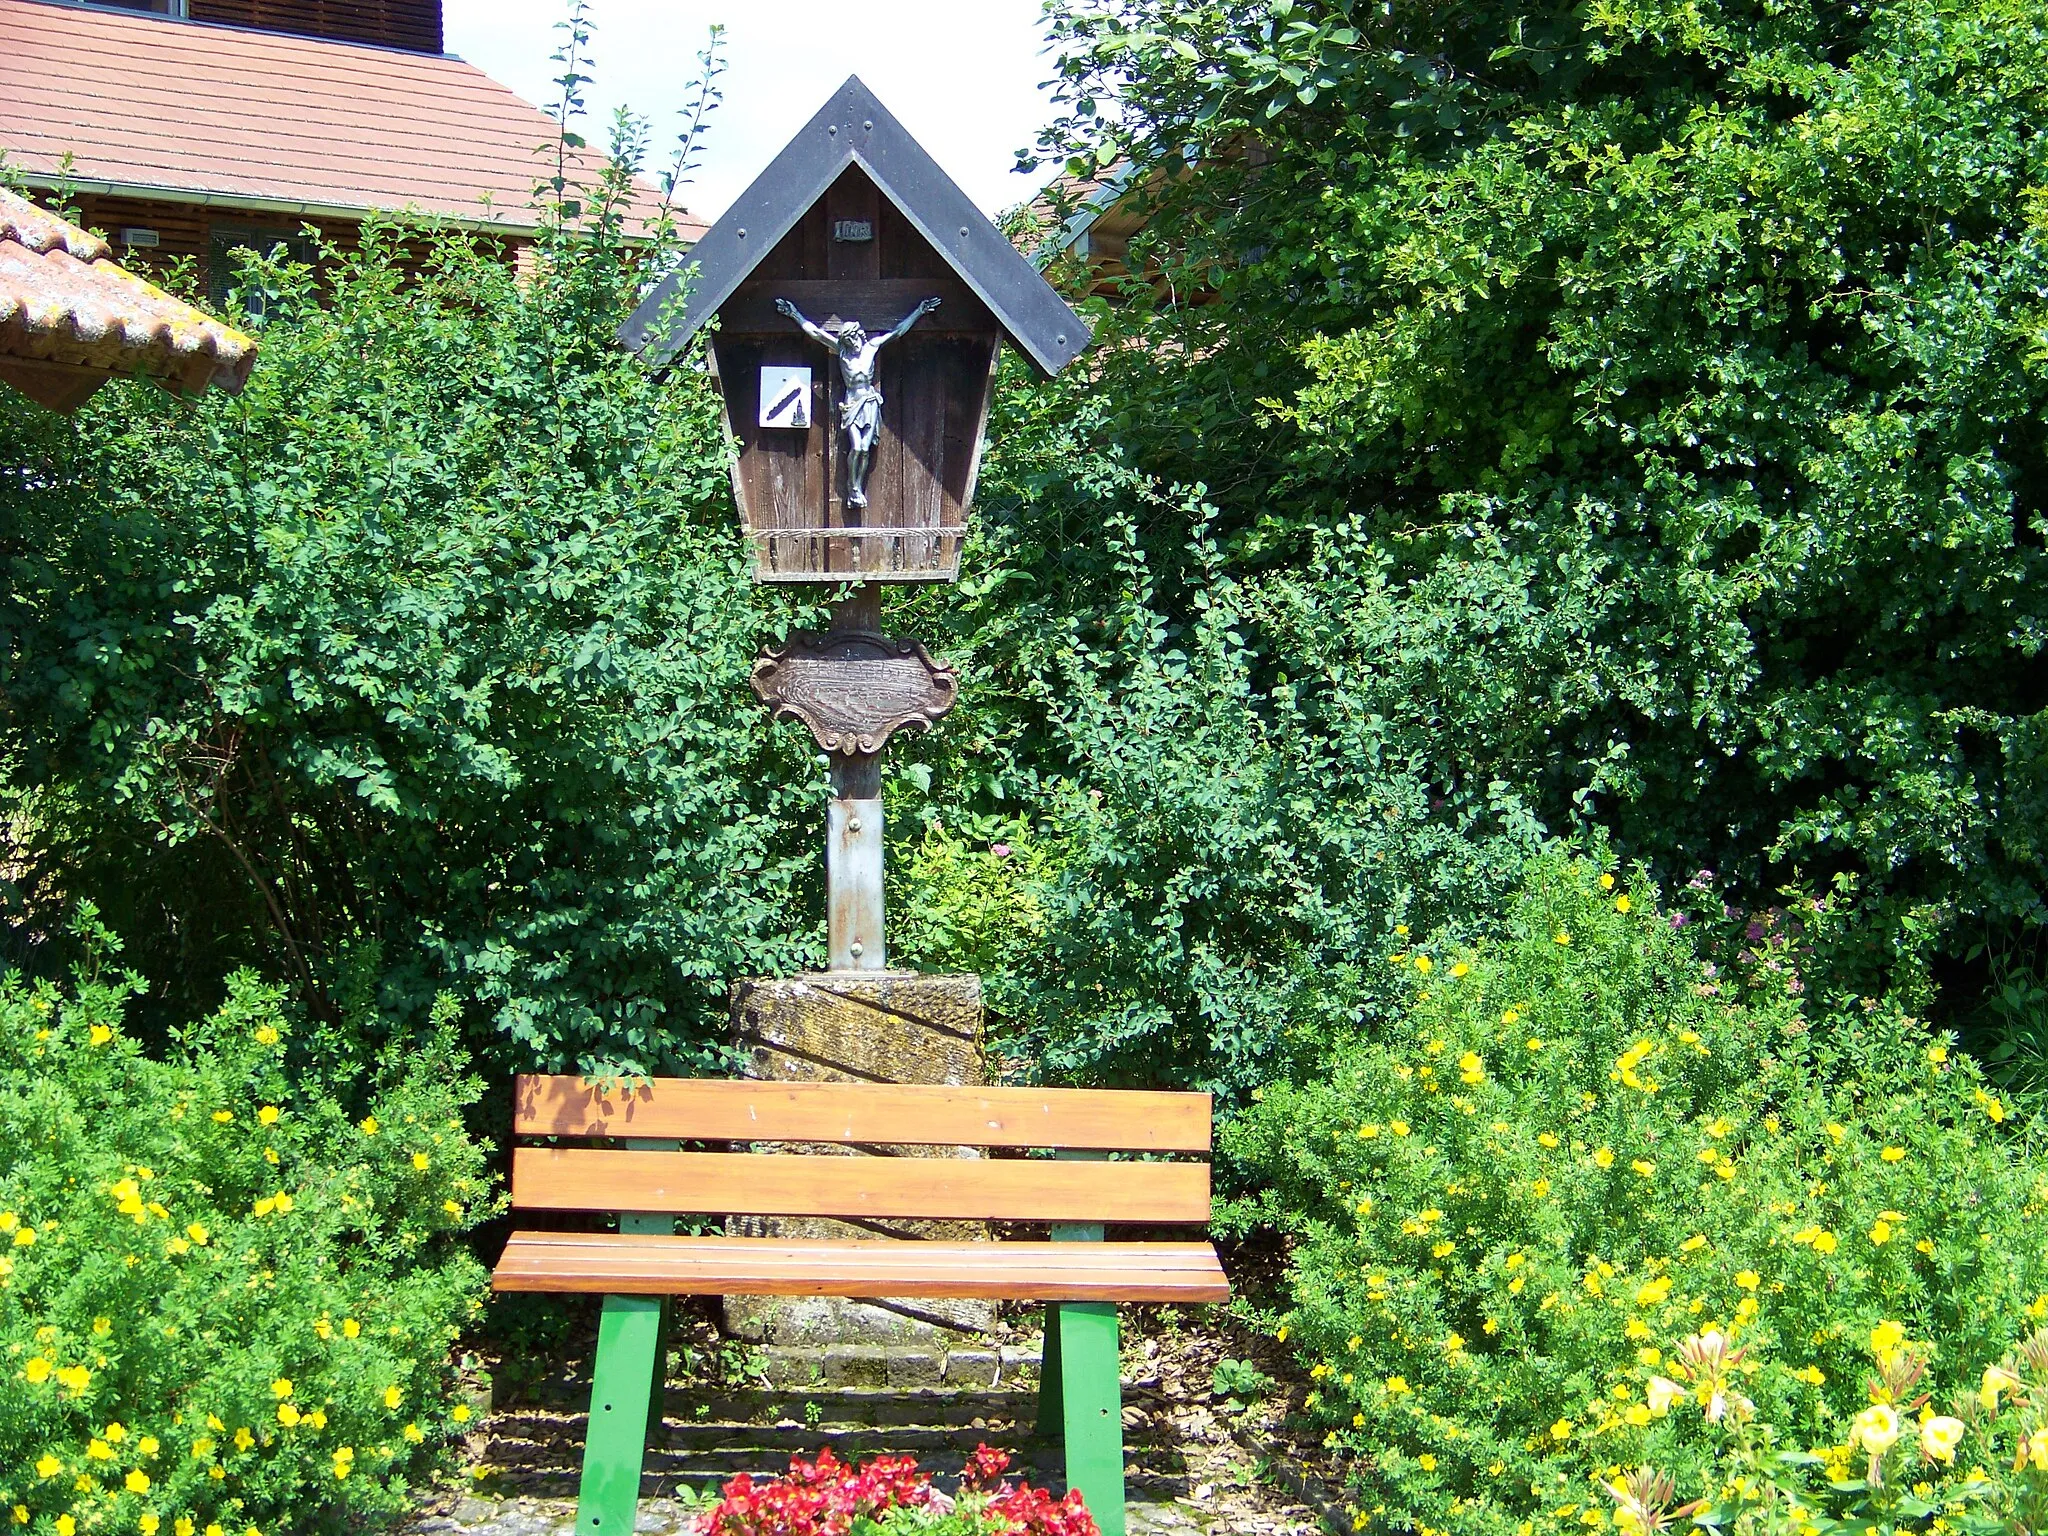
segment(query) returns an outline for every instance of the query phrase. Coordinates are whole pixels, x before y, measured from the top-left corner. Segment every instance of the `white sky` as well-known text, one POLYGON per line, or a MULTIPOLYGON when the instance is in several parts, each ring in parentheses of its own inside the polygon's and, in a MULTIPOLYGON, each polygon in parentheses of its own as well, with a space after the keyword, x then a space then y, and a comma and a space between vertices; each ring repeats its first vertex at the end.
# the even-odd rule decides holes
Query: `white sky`
MULTIPOLYGON (((591 0, 595 28, 585 136, 601 146, 613 108, 622 103, 655 122, 650 170, 666 169, 710 23, 725 23, 724 100, 710 124, 697 174, 680 199, 700 217, 715 219, 849 74, 858 74, 975 201, 992 215, 1027 199, 1050 173, 1022 177, 1011 170, 1017 149, 1031 145, 1052 111, 1040 84, 1054 72, 1039 28, 1040 0, 591 0)), ((565 0, 445 0, 446 47, 539 106, 557 97, 549 54, 559 47, 565 0)))

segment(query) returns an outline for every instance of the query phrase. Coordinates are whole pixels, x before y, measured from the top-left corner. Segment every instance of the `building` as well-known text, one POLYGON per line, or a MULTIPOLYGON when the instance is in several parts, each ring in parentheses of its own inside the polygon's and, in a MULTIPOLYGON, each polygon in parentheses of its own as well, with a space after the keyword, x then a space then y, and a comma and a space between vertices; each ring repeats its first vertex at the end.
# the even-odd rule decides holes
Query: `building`
MULTIPOLYGON (((198 261, 217 297, 227 280, 234 248, 285 246, 310 259, 304 225, 346 249, 371 211, 411 210, 520 244, 537 228, 532 188, 552 168, 536 151, 557 134, 548 116, 466 62, 443 52, 441 0, 138 0, 93 5, 67 0, 0 0, 0 156, 36 192, 64 190, 87 226, 105 231, 126 263, 145 269, 182 256, 198 261)), ((659 194, 642 182, 633 213, 642 222, 658 212, 659 194)), ((594 180, 603 158, 576 152, 576 180, 594 180)))

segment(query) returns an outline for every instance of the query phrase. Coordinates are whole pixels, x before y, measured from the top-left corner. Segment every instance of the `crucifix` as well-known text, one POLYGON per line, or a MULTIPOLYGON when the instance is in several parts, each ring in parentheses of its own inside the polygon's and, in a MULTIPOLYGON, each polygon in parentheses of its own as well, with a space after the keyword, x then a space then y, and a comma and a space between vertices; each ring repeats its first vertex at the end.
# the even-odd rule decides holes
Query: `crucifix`
POLYGON ((882 347, 906 334, 922 317, 941 306, 939 297, 927 298, 884 335, 872 338, 858 320, 850 320, 831 330, 806 318, 788 298, 776 298, 774 308, 797 323, 810 338, 836 353, 843 386, 840 408, 841 424, 848 441, 846 505, 862 509, 867 506, 866 482, 881 421, 883 397, 877 378, 878 355, 882 347))

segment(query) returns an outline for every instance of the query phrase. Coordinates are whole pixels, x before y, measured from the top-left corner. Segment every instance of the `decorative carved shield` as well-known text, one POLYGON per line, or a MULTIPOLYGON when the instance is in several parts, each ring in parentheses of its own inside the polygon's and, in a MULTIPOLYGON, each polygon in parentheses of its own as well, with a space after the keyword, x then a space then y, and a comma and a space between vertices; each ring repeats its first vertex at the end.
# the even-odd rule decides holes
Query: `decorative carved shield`
POLYGON ((803 721, 826 752, 877 754, 895 729, 909 724, 928 729, 954 706, 958 684, 955 669, 934 659, 920 643, 871 634, 795 632, 785 648, 766 647, 752 668, 751 687, 777 718, 790 717, 803 721))

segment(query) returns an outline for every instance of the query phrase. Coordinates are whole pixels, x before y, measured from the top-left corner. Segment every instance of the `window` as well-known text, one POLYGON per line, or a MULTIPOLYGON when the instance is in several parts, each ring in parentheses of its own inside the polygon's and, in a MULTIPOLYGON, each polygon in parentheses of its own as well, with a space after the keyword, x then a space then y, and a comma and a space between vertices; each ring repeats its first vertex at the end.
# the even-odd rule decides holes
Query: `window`
MULTIPOLYGON (((299 229, 263 228, 215 223, 209 231, 209 296, 216 309, 226 305, 230 290, 237 287, 239 280, 235 252, 249 250, 272 258, 280 253, 290 260, 311 265, 317 264, 318 252, 314 241, 299 229)), ((242 292, 242 310, 252 318, 261 319, 269 296, 259 291, 242 292)))
POLYGON ((187 0, 82 0, 92 8, 113 9, 169 16, 183 19, 189 14, 187 0))

